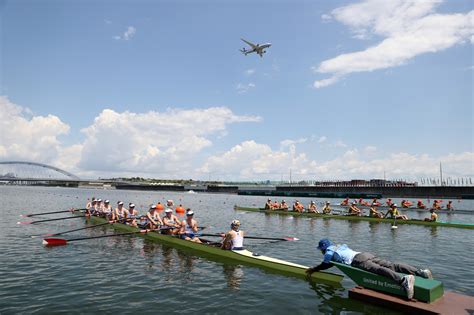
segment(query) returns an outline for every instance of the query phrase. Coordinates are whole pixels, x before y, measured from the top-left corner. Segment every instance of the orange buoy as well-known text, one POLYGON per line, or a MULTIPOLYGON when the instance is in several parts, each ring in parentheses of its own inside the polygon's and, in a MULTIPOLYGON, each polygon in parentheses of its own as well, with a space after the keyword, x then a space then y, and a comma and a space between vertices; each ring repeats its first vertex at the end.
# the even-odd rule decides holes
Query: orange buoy
POLYGON ((156 204, 156 208, 159 212, 160 211, 164 210, 164 206, 159 202, 156 204))
POLYGON ((185 213, 185 211, 184 207, 180 204, 176 209, 176 211, 175 209, 176 213, 180 213, 181 214, 185 213))

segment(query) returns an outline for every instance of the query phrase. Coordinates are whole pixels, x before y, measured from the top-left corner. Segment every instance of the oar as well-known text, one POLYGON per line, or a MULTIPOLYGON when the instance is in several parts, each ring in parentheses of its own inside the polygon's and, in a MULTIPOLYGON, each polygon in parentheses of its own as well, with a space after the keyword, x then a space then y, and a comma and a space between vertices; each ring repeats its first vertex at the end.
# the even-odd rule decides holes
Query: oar
POLYGON ((71 209, 69 210, 65 210, 49 212, 46 212, 34 214, 19 215, 22 217, 29 217, 45 215, 52 214, 61 213, 72 212, 79 211, 83 211, 87 209, 71 209))
MULTIPOLYGON (((299 239, 295 237, 274 238, 269 237, 265 237, 249 236, 244 235, 244 239, 258 239, 267 240, 286 241, 298 241, 299 239)), ((223 233, 217 234, 208 234, 202 233, 201 236, 211 236, 222 237, 226 234, 223 233)))
POLYGON ((94 239, 110 237, 121 236, 135 234, 142 233, 146 233, 151 230, 141 230, 139 231, 138 231, 123 233, 116 234, 106 235, 91 237, 87 237, 71 239, 50 238, 47 238, 42 241, 43 245, 48 246, 56 246, 67 245, 68 243, 69 242, 83 240, 94 239))
POLYGON ((80 215, 82 216, 74 216, 66 217, 51 219, 42 220, 27 222, 17 222, 17 224, 27 225, 28 224, 34 224, 44 222, 54 221, 61 220, 75 219, 78 218, 87 217, 84 215, 80 215))
POLYGON ((99 224, 76 229, 60 232, 51 234, 37 235, 32 235, 31 238, 46 237, 56 236, 73 232, 82 230, 89 229, 93 228, 110 224, 114 223, 116 221, 111 221, 107 222, 99 224))

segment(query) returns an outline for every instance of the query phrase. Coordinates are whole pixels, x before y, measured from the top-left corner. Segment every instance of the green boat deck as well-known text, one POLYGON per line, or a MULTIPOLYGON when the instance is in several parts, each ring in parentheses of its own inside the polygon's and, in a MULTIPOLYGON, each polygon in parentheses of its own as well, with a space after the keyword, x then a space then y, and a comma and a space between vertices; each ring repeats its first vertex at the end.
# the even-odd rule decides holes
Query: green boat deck
MULTIPOLYGON (((370 272, 337 262, 331 262, 358 285, 367 288, 395 295, 406 297, 406 293, 400 285, 388 278, 370 272)), ((432 279, 427 279, 420 277, 415 277, 414 294, 414 298, 423 302, 430 303, 443 296, 444 291, 442 282, 432 279)))
MULTIPOLYGON (((309 267, 250 252, 248 250, 238 251, 224 250, 219 247, 183 240, 177 237, 161 234, 153 231, 146 233, 140 233, 134 234, 140 237, 154 241, 193 253, 202 257, 209 258, 227 263, 239 263, 251 266, 258 267, 270 272, 298 278, 302 279, 306 279, 306 269, 309 267)), ((317 272, 312 274, 311 280, 318 282, 322 282, 336 286, 341 286, 340 283, 343 279, 343 275, 327 272, 317 272)), ((119 223, 115 223, 106 226, 120 231, 129 232, 139 231, 139 229, 131 226, 119 223)), ((104 218, 92 216, 88 219, 91 224, 98 224, 108 222, 104 218)), ((81 213, 74 212, 75 216, 81 213)))
POLYGON ((311 213, 305 212, 301 213, 293 211, 275 210, 266 210, 261 208, 243 207, 235 205, 233 210, 243 211, 247 211, 258 212, 268 214, 288 215, 295 216, 300 216, 313 218, 332 219, 343 220, 362 221, 377 222, 388 223, 393 224, 394 222, 398 225, 406 224, 413 225, 418 225, 427 226, 459 228, 468 229, 474 229, 474 224, 467 223, 443 222, 433 222, 413 219, 409 220, 396 220, 387 218, 385 219, 381 218, 377 218, 366 216, 353 216, 341 214, 327 214, 311 213))

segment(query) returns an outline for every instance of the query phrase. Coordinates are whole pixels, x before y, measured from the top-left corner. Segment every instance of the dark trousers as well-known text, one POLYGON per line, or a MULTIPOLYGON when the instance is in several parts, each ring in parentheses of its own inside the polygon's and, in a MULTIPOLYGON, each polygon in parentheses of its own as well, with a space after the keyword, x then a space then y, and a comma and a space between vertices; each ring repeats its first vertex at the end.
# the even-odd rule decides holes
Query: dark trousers
POLYGON ((410 265, 405 264, 401 263, 393 263, 389 261, 379 258, 372 254, 367 252, 363 252, 356 255, 353 260, 351 265, 354 267, 374 273, 391 279, 400 284, 402 283, 402 278, 397 272, 415 275, 419 275, 418 269, 410 265))

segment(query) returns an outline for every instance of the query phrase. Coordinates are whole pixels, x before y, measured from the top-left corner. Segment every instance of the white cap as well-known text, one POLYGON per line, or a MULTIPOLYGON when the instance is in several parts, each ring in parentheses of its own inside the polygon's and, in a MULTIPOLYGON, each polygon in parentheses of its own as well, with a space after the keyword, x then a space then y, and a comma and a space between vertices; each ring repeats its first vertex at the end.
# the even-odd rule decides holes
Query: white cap
POLYGON ((102 199, 98 198, 100 199, 95 200, 98 202, 102 202, 102 199))
POLYGON ((129 205, 130 208, 134 208, 135 206, 135 204, 131 203, 129 205))
POLYGON ((330 204, 330 202, 328 201, 326 201, 326 204, 330 204))
POLYGON ((393 203, 395 204, 392 204, 392 206, 397 207, 397 204, 393 203))
POLYGON ((194 215, 194 212, 191 210, 186 213, 187 216, 191 216, 194 215))
POLYGON ((110 201, 109 200, 105 200, 104 203, 110 203, 110 201))
POLYGON ((123 205, 123 203, 124 202, 120 201, 119 200, 118 205, 123 205))
POLYGON ((174 211, 172 209, 168 208, 165 210, 165 213, 171 213, 174 211))

